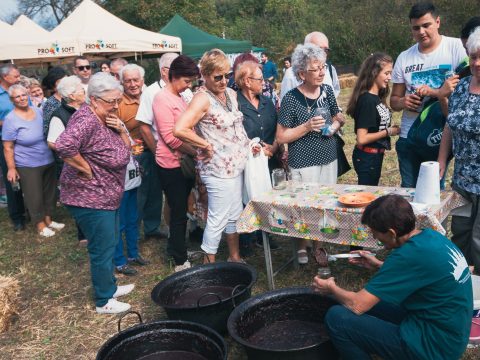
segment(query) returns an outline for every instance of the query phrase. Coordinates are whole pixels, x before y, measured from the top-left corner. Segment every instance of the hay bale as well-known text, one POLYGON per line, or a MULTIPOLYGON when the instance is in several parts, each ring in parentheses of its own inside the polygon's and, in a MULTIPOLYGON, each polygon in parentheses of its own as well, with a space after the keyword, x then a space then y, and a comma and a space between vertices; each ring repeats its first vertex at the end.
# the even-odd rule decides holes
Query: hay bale
POLYGON ((0 334, 8 329, 10 323, 12 315, 17 314, 17 309, 19 292, 20 288, 18 280, 14 278, 10 277, 0 276, 0 334))
POLYGON ((350 88, 354 87, 358 77, 352 73, 348 73, 350 74, 346 74, 339 76, 339 77, 340 88, 342 89, 346 88, 350 88))

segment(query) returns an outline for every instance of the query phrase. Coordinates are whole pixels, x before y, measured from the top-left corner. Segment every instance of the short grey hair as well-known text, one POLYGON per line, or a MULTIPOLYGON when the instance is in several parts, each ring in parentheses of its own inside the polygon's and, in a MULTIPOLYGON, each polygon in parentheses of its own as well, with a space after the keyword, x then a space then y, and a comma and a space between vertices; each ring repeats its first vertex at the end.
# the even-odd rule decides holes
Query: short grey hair
POLYGON ((119 73, 120 80, 123 84, 123 77, 125 72, 128 71, 137 71, 142 79, 144 78, 145 72, 144 68, 136 64, 127 64, 121 69, 119 73))
POLYGON ((71 101, 70 100, 69 95, 74 94, 77 90, 78 86, 82 84, 81 79, 74 75, 62 78, 59 82, 57 86, 57 91, 61 96, 67 103, 71 101))
POLYGON ((123 93, 123 88, 119 81, 108 73, 104 72, 98 72, 91 77, 88 84, 88 88, 87 92, 88 98, 92 97, 101 97, 106 92, 114 90, 117 90, 123 93))
POLYGON ((297 45, 292 56, 292 70, 298 80, 300 80, 299 73, 307 70, 308 62, 314 60, 318 60, 323 63, 325 63, 327 58, 326 54, 324 50, 312 44, 308 43, 303 45, 301 44, 297 45))
POLYGON ((158 60, 160 70, 164 67, 170 67, 171 63, 180 55, 176 53, 164 53, 158 60))
POLYGON ((15 69, 18 70, 18 68, 16 65, 9 63, 8 64, 4 64, 0 66, 0 77, 2 77, 2 78, 8 75, 11 71, 15 69))
POLYGON ((475 28, 473 32, 469 35, 466 45, 469 54, 473 54, 479 51, 480 49, 480 26, 475 28))
POLYGON ((110 66, 114 65, 113 66, 118 64, 122 66, 122 67, 127 65, 128 63, 128 61, 126 59, 122 58, 116 58, 112 60, 111 59, 110 66))
POLYGON ((28 91, 26 87, 20 84, 15 84, 11 86, 10 86, 8 90, 8 94, 11 98, 16 90, 24 91, 28 96, 28 91))

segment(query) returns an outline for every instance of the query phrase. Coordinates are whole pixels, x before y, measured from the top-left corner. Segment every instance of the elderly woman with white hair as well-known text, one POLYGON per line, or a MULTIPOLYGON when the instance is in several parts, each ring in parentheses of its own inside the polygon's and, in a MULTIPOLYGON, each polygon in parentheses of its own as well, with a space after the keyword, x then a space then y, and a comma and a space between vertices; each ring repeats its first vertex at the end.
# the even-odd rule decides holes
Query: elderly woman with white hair
MULTIPOLYGON (((284 97, 282 101, 278 120, 276 137, 279 144, 288 144, 288 163, 292 174, 297 173, 301 175, 302 181, 307 182, 326 184, 335 184, 337 179, 337 139, 332 136, 344 123, 344 118, 337 104, 332 87, 323 83, 326 70, 326 53, 318 47, 311 44, 297 45, 292 57, 292 68, 297 79, 303 81, 299 86, 289 91, 284 97), (317 109, 323 110, 323 116, 318 115, 317 109)), ((305 241, 300 241, 298 253, 298 262, 305 265, 308 261, 305 241)))
POLYGON ((57 86, 57 91, 60 95, 62 99, 61 102, 61 106, 54 111, 50 120, 45 119, 44 125, 47 130, 47 141, 50 148, 56 151, 55 143, 60 134, 64 131, 71 117, 85 102, 85 91, 81 81, 77 76, 73 75, 64 78, 60 80, 57 86))
POLYGON ((55 235, 55 231, 63 228, 64 224, 52 221, 51 216, 55 207, 56 199, 55 193, 56 183, 54 158, 43 136, 43 126, 42 111, 36 107, 29 105, 28 91, 24 86, 17 84, 10 87, 8 92, 14 108, 5 118, 2 131, 2 136, 5 158, 8 169, 7 180, 12 183, 12 187, 19 182, 24 195, 24 200, 32 221, 36 225, 39 236, 48 237, 55 235))
MULTIPOLYGON (((57 91, 62 98, 60 107, 53 112, 50 120, 44 118, 44 128, 47 132, 47 142, 50 149, 56 151, 55 141, 65 129, 71 117, 85 102, 85 89, 79 77, 72 75, 74 76, 65 77, 60 80, 57 86, 57 91)), ((84 247, 88 244, 85 236, 77 223, 77 236, 80 246, 84 247)), ((59 178, 64 164, 63 160, 57 155, 55 157, 57 178, 59 178)))
POLYGON ((451 228, 453 236, 452 240, 462 251, 466 258, 469 265, 474 265, 476 274, 480 272, 480 27, 477 27, 467 40, 466 47, 469 57, 471 75, 464 78, 458 83, 448 100, 448 115, 442 138, 438 160, 440 165, 442 177, 449 157, 452 152, 455 159, 453 182, 452 188, 472 203, 470 215, 466 217, 453 216, 451 228))
POLYGON ((61 186, 60 199, 73 216, 88 240, 88 250, 90 258, 90 267, 95 297, 96 309, 97 313, 117 313, 126 311, 130 308, 129 304, 117 301, 117 297, 127 294, 133 289, 134 285, 117 286, 113 273, 114 269, 113 260, 115 249, 118 242, 119 220, 119 206, 124 191, 125 173, 130 157, 130 143, 125 127, 117 115, 118 104, 121 100, 123 90, 119 82, 107 73, 100 72, 91 77, 88 87, 88 104, 84 104, 72 116, 66 129, 58 138, 55 143, 58 154, 62 157, 65 163, 60 180, 61 186))

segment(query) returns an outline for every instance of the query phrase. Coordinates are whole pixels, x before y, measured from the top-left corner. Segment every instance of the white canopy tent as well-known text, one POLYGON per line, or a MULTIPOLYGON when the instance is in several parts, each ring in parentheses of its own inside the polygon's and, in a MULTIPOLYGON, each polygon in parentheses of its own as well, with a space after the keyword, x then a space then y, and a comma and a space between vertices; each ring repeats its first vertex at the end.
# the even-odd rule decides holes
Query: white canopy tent
POLYGON ((0 27, 0 61, 9 60, 19 64, 36 64, 50 62, 64 62, 75 56, 86 55, 90 58, 106 58, 134 56, 146 54, 157 54, 167 52, 181 52, 182 48, 180 38, 161 34, 141 29, 131 25, 110 13, 90 0, 84 0, 65 20, 50 32, 45 30, 26 17, 22 15, 13 26, 3 23, 0 27))
POLYGON ((182 52, 181 38, 164 35, 138 28, 118 18, 90 0, 84 0, 69 16, 52 31, 53 36, 62 36, 73 39, 78 43, 80 53, 87 55, 95 55, 103 57, 136 56, 140 54, 154 54, 168 52, 182 52))

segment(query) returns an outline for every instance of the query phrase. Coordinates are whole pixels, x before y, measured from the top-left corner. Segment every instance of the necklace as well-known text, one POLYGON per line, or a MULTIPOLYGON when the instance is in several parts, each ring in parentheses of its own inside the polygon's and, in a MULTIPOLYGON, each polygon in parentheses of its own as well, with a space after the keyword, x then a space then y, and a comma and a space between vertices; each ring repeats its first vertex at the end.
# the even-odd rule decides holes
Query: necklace
POLYGON ((304 97, 305 102, 308 114, 309 113, 313 110, 313 109, 318 100, 321 94, 321 89, 320 91, 320 95, 315 99, 313 99, 313 104, 312 102, 311 106, 304 92, 302 90, 301 92, 304 97))
POLYGON ((207 91, 227 112, 231 112, 232 110, 232 106, 230 98, 227 92, 226 91, 223 93, 225 97, 224 101, 207 89, 207 91))

